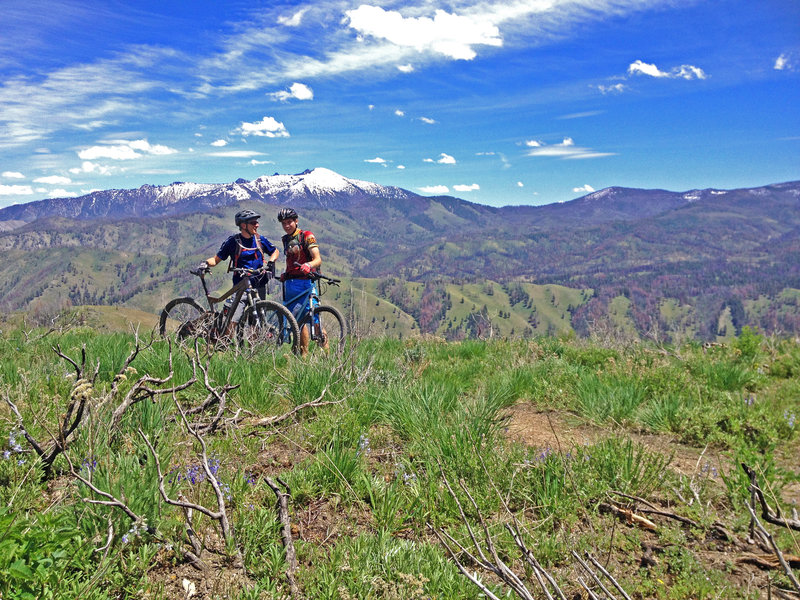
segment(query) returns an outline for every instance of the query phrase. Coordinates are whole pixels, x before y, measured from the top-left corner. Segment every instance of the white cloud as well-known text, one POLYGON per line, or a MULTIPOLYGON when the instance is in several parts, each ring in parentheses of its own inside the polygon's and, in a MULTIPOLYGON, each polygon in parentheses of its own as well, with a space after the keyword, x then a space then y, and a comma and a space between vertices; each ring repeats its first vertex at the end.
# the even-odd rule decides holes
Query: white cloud
POLYGON ((402 170, 404 170, 406 167, 404 165, 400 164, 395 168, 402 170))
POLYGON ((469 60, 475 58, 476 53, 472 46, 477 45, 502 46, 502 40, 497 26, 478 15, 462 15, 452 14, 442 10, 436 10, 433 17, 403 17, 398 11, 387 11, 380 7, 361 4, 358 9, 346 11, 350 26, 362 35, 388 41, 397 46, 411 48, 420 52, 427 51, 454 59, 469 60))
POLYGON ((628 70, 628 75, 644 75, 656 78, 681 78, 689 80, 694 79, 706 79, 707 75, 701 68, 690 65, 683 65, 673 68, 669 71, 662 71, 654 64, 645 63, 639 59, 629 65, 628 70))
POLYGON ((228 143, 226 140, 222 139, 218 139, 211 143, 210 145, 214 147, 223 147, 227 145, 228 143))
POLYGON ((285 102, 293 98, 299 100, 313 100, 314 96, 313 91, 310 87, 304 84, 295 82, 290 87, 288 91, 280 91, 268 94, 272 99, 285 102))
POLYGON ((395 115, 399 117, 403 117, 405 116, 405 112, 399 109, 396 109, 394 112, 395 115))
POLYGON ((13 179, 24 179, 25 177, 22 173, 18 172, 10 171, 6 171, 2 173, 2 177, 4 178, 13 179))
POLYGON ((410 64, 406 64, 404 65, 398 65, 397 68, 400 72, 405 73, 410 73, 415 71, 414 66, 410 64))
POLYGON ((375 157, 377 158, 369 159, 365 159, 364 162, 376 164, 383 164, 385 165, 387 161, 384 159, 380 157, 375 157))
POLYGON ((245 151, 243 150, 237 151, 231 150, 233 151, 229 151, 211 152, 205 155, 213 157, 238 158, 250 158, 250 157, 263 155, 264 153, 256 151, 245 151))
POLYGON ((142 139, 128 142, 128 145, 133 149, 153 155, 168 155, 177 153, 177 150, 163 145, 152 145, 146 140, 142 139))
POLYGON ((449 187, 442 185, 434 185, 432 186, 425 186, 416 188, 424 193, 438 195, 445 194, 449 193, 449 187))
POLYGON ((452 156, 445 153, 441 153, 438 159, 428 158, 423 159, 423 162, 443 164, 456 164, 456 159, 452 156))
POLYGON ((143 156, 128 145, 120 146, 93 146, 80 151, 78 153, 79 158, 86 160, 95 160, 99 158, 103 158, 115 160, 129 160, 139 158, 143 156))
POLYGON ((31 186, 27 185, 0 185, 0 196, 17 195, 32 195, 34 192, 31 186))
POLYGON ((569 137, 565 137, 561 143, 549 145, 539 140, 529 140, 524 143, 529 149, 526 154, 533 157, 552 157, 564 159, 582 159, 606 157, 615 155, 612 153, 598 152, 588 148, 576 146, 573 139, 569 137))
POLYGON ((113 167, 106 166, 91 162, 92 161, 83 161, 82 165, 79 167, 69 169, 69 172, 73 174, 96 173, 103 175, 110 175, 114 169, 113 167))
POLYGON ((480 190, 480 186, 476 183, 467 185, 463 184, 458 184, 453 186, 453 189, 458 192, 468 192, 480 190))
POLYGON ((284 124, 269 116, 264 116, 260 122, 242 122, 238 130, 242 135, 247 136, 252 135, 262 137, 289 137, 290 135, 284 124))
POLYGON ((72 192, 62 189, 54 189, 48 192, 48 197, 51 198, 74 197, 78 196, 76 193, 72 192))
POLYGON ((775 61, 773 68, 776 70, 786 70, 793 71, 795 67, 794 61, 793 61, 791 56, 784 53, 782 53, 775 61))
POLYGON ((579 187, 573 188, 572 192, 579 193, 591 193, 595 191, 594 188, 587 184, 586 185, 579 187))
POLYGON ((419 120, 427 124, 435 124, 438 122, 437 121, 431 118, 425 117, 420 117, 419 120))
POLYGON ((71 178, 60 176, 55 175, 51 176, 46 176, 37 178, 33 180, 36 183, 41 183, 51 185, 62 185, 71 184, 72 182, 71 178))
POLYGON ((521 188, 524 187, 524 183, 520 181, 518 181, 516 185, 521 188))
POLYGON ((251 165, 255 166, 257 165, 274 164, 274 161, 261 161, 259 160, 253 159, 248 163, 251 165))
POLYGON ((153 155, 166 155, 178 153, 178 151, 167 146, 151 144, 144 139, 130 141, 124 140, 115 140, 106 145, 102 145, 92 146, 78 152, 79 159, 88 160, 95 160, 99 158, 105 158, 115 160, 129 160, 139 158, 143 155, 142 153, 153 155))

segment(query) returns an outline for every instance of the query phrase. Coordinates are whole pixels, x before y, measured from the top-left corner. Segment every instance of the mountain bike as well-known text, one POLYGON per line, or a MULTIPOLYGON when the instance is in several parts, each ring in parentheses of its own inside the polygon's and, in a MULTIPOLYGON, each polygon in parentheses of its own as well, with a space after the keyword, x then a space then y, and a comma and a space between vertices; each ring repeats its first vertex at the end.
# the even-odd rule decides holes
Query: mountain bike
POLYGON ((224 346, 232 342, 244 347, 255 348, 262 345, 276 349, 284 347, 296 353, 299 343, 299 327, 292 313, 283 305, 277 302, 259 299, 257 290, 250 285, 250 277, 267 275, 267 284, 274 276, 273 272, 262 268, 258 270, 232 269, 243 278, 228 291, 219 297, 211 296, 205 278, 210 268, 189 271, 200 279, 209 308, 205 309, 192 297, 175 298, 168 303, 160 315, 159 332, 163 337, 174 336, 180 340, 188 338, 201 338, 216 346, 224 346), (230 326, 235 312, 241 301, 246 305, 241 318, 233 331, 234 339, 229 339, 230 326), (215 307, 222 303, 221 310, 215 307))
POLYGON ((341 353, 344 349, 347 330, 343 316, 335 307, 319 304, 319 299, 325 292, 328 285, 339 286, 341 280, 325 276, 317 272, 312 271, 309 275, 313 285, 306 291, 287 299, 284 286, 283 301, 286 306, 300 300, 302 303, 295 307, 293 314, 302 333, 304 327, 309 327, 310 335, 309 351, 312 349, 312 343, 317 347, 324 350, 332 350, 337 353, 341 353), (316 282, 320 282, 319 288, 316 282))

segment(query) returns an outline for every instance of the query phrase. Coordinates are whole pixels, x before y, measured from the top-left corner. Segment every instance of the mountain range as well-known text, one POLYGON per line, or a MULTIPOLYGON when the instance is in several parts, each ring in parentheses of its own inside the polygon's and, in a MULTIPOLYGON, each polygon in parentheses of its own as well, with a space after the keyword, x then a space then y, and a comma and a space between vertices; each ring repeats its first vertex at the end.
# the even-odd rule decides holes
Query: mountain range
MULTIPOLYGON (((587 335, 603 321, 643 335, 654 329, 709 339, 749 324, 767 331, 800 332, 800 202, 800 181, 746 189, 675 192, 611 187, 565 203, 537 206, 490 207, 448 196, 425 197, 401 188, 350 179, 327 169, 318 168, 294 175, 274 175, 222 184, 177 183, 126 190, 99 191, 77 198, 49 199, 0 209, 0 305, 9 310, 29 309, 67 299, 74 304, 124 304, 154 312, 170 294, 193 292, 195 283, 186 277, 186 266, 211 255, 232 229, 232 213, 245 206, 263 213, 261 233, 275 239, 282 233, 272 217, 282 205, 296 207, 303 228, 313 230, 322 243, 326 271, 348 278, 356 288, 405 315, 421 330, 456 337, 469 334, 468 321, 476 316, 458 317, 446 298, 453 295, 452 285, 483 286, 496 283, 505 292, 486 296, 475 312, 495 313, 518 326, 504 329, 540 331, 532 302, 525 302, 517 291, 536 297, 531 286, 561 286, 582 292, 565 307, 567 326, 587 335)), ((354 303, 355 291, 342 300, 354 303)))

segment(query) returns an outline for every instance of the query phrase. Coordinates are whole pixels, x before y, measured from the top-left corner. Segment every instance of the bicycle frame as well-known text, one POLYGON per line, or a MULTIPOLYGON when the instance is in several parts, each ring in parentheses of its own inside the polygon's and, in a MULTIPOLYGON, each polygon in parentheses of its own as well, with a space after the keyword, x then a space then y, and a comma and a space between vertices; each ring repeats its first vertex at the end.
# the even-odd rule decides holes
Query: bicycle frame
MULTIPOLYGON (((200 271, 196 274, 200 277, 205 296, 212 314, 214 326, 218 333, 227 331, 236 310, 245 295, 247 296, 244 301, 246 305, 253 305, 254 303, 252 296, 257 294, 257 290, 251 286, 249 276, 243 277, 240 281, 224 294, 218 297, 212 296, 209 291, 205 279, 205 272, 200 271), (234 295, 233 303, 224 318, 218 323, 218 316, 225 313, 215 309, 215 305, 222 302, 234 295)), ((252 271, 241 269, 246 274, 252 274, 252 271)))
MULTIPOLYGON (((296 320, 299 324, 305 319, 306 315, 310 315, 310 323, 314 323, 315 312, 314 309, 319 303, 319 297, 316 282, 312 281, 311 289, 302 292, 291 298, 285 299, 285 287, 284 290, 284 297, 283 304, 287 305, 297 301, 304 297, 301 307, 296 316, 296 320)), ((317 341, 317 334, 312 326, 311 335, 313 340, 317 341)))

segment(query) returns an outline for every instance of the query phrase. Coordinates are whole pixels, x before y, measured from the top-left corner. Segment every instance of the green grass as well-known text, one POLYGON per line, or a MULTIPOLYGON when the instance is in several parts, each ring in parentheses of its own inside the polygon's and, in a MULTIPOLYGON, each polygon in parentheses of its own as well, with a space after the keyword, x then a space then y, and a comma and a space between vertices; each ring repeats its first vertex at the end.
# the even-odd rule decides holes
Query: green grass
MULTIPOLYGON (((237 598, 279 598, 286 595, 285 560, 274 495, 264 477, 281 478, 291 489, 291 517, 300 565, 298 580, 308 598, 479 598, 479 592, 456 569, 428 527, 442 528, 466 545, 470 542, 456 502, 443 483, 447 479, 475 526, 480 511, 503 557, 522 574, 519 554, 502 526, 514 515, 536 556, 571 594, 578 593, 570 573, 571 549, 608 553, 613 570, 635 596, 666 598, 712 597, 714 588, 735 599, 749 593, 705 558, 704 532, 661 519, 655 533, 644 532, 600 511, 601 503, 624 502, 617 492, 647 499, 707 526, 719 519, 740 538, 747 535, 743 504, 749 496, 740 461, 755 467, 773 502, 788 510, 780 491, 800 478, 796 463, 800 407, 800 384, 795 376, 800 350, 792 340, 765 339, 750 330, 726 345, 708 349, 692 344, 666 349, 639 345, 600 346, 570 337, 451 342, 437 339, 372 338, 361 341, 343 361, 216 353, 208 359, 210 386, 232 385, 223 427, 204 437, 246 571, 235 566, 237 552, 222 542, 219 524, 195 510, 192 523, 215 565, 208 587, 237 598), (592 431, 591 441, 573 444, 562 429, 557 444, 549 431, 529 430, 510 441, 517 408, 547 412, 592 431), (655 569, 642 574, 636 561, 644 541, 666 549, 655 569), (698 456, 697 473, 680 473, 672 455, 677 442, 698 456), (300 411, 274 428, 257 422, 316 399, 333 403, 300 411), (648 446, 647 435, 662 442, 648 446)), ((0 404, 0 432, 6 453, 0 463, 0 592, 3 598, 117 598, 148 589, 151 597, 169 597, 170 575, 185 573, 188 544, 185 513, 161 498, 154 459, 141 434, 155 446, 169 494, 216 510, 216 496, 201 466, 201 447, 182 425, 174 402, 197 407, 210 393, 200 382, 176 394, 145 398, 128 409, 115 432, 109 429, 110 414, 140 376, 167 377, 169 348, 163 340, 145 344, 111 397, 112 383, 135 343, 132 335, 82 328, 41 338, 6 325, 0 340, 0 391, 19 408, 27 428, 38 441, 52 441, 75 383, 73 366, 53 353, 53 344, 78 363, 85 348, 87 374, 97 371, 88 412, 67 452, 75 467, 98 488, 123 501, 147 522, 136 526, 121 509, 84 500, 108 500, 71 476, 64 456, 57 458, 52 479, 43 481, 37 460, 24 440, 6 403, 0 404)), ((191 378, 193 351, 174 349, 171 385, 191 378)), ((550 285, 550 304, 561 307, 567 299, 550 285)), ((768 575, 753 571, 753 586, 762 590, 768 575)), ((799 553, 795 541, 780 538, 786 552, 799 553)), ((204 415, 190 417, 204 424, 216 411, 215 405, 204 415)), ((509 597, 493 578, 487 579, 500 597, 509 597)))

